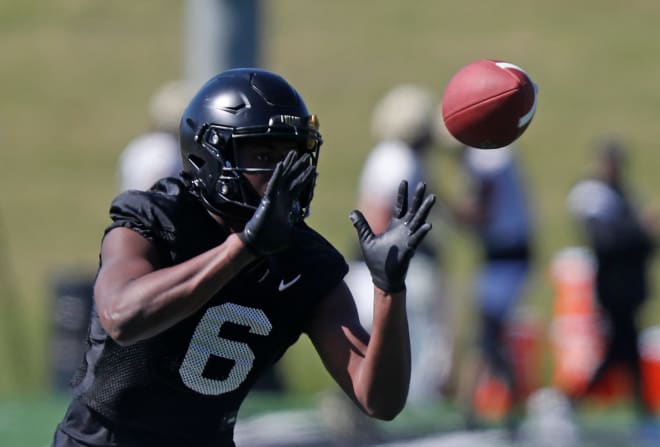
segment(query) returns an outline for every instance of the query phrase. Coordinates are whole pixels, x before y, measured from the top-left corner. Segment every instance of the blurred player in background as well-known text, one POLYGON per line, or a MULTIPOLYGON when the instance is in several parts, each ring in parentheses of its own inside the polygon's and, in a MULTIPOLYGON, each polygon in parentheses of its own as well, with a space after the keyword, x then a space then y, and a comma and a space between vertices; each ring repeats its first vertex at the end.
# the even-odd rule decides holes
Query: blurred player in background
MULTIPOLYGON (((406 179, 411 186, 422 181, 430 183, 425 167, 429 153, 436 143, 437 102, 431 93, 418 85, 402 84, 393 88, 382 97, 373 110, 371 125, 372 134, 378 142, 368 155, 360 176, 357 204, 376 234, 385 231, 393 216, 399 179, 406 179)), ((447 378, 451 364, 448 303, 445 294, 445 286, 441 268, 439 248, 431 238, 426 238, 419 248, 408 270, 408 312, 411 336, 412 362, 411 384, 409 398, 409 403, 431 403, 440 398, 442 387, 447 378)), ((373 310, 369 271, 360 256, 356 256, 346 280, 349 286, 353 290, 361 320, 370 329, 373 310)))
POLYGON ((511 401, 507 422, 510 428, 515 428, 519 421, 520 406, 522 397, 507 336, 513 317, 526 290, 532 266, 534 223, 527 184, 513 146, 487 150, 464 147, 458 151, 462 168, 468 183, 467 195, 450 206, 457 221, 472 230, 479 245, 481 253, 481 263, 474 281, 474 289, 480 326, 480 355, 473 376, 469 378, 467 386, 467 426, 479 425, 473 405, 479 377, 486 373, 498 378, 506 385, 511 401))
POLYGON ((152 97, 148 106, 148 114, 151 127, 149 131, 136 137, 128 143, 120 155, 117 167, 118 190, 122 192, 130 189, 147 190, 158 180, 162 178, 178 175, 181 170, 181 157, 179 145, 179 124, 181 115, 195 92, 194 88, 186 81, 172 81, 160 88, 152 97))
POLYGON ((626 162, 626 151, 622 141, 614 137, 606 137, 596 144, 596 169, 592 175, 576 184, 568 195, 567 203, 596 259, 595 293, 597 302, 607 321, 606 349, 601 363, 595 370, 585 389, 577 398, 586 396, 600 380, 610 367, 620 362, 629 371, 632 378, 634 398, 642 425, 640 435, 660 443, 660 429, 645 398, 641 373, 638 320, 639 312, 650 296, 648 270, 655 249, 656 227, 655 217, 642 214, 633 200, 625 176, 626 162))
POLYGON ((233 432, 239 407, 258 379, 304 333, 308 335, 332 378, 366 415, 389 421, 405 406, 410 381, 410 344, 406 311, 406 273, 413 254, 431 227, 426 221, 435 200, 420 183, 410 202, 406 182, 400 184, 394 216, 384 233, 375 235, 359 210, 350 213, 372 281, 374 317, 370 336, 360 323, 353 298, 343 279, 348 269, 342 255, 305 222, 313 194, 321 137, 316 116, 310 115, 299 93, 283 78, 266 70, 238 69, 225 71, 208 81, 194 97, 181 118, 182 177, 162 179, 148 191, 127 190, 113 201, 101 248, 100 265, 94 288, 94 306, 85 358, 74 381, 74 397, 54 437, 53 446, 143 446, 234 445, 233 432))

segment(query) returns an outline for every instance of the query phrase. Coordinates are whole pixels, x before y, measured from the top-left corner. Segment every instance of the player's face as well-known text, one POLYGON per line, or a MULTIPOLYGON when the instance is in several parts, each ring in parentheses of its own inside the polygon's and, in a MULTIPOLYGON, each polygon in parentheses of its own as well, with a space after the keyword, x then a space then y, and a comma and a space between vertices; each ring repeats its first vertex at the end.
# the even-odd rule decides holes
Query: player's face
MULTIPOLYGON (((284 159, 289 151, 294 148, 291 142, 274 140, 270 141, 242 141, 236 151, 236 164, 238 168, 254 168, 271 170, 275 168, 276 164, 284 159)), ((243 172, 243 174, 260 196, 263 196, 266 190, 268 182, 272 175, 272 171, 264 172, 243 172)))

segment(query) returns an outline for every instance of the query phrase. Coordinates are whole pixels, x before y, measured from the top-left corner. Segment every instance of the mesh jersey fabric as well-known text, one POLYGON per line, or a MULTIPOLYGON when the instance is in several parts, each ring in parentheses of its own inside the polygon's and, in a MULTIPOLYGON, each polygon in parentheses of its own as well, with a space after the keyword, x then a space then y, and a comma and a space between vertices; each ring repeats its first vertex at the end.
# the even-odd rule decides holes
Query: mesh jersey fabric
MULTIPOLYGON (((235 417, 241 403, 261 373, 280 358, 304 331, 310 317, 323 297, 342 280, 348 268, 343 256, 321 236, 303 222, 294 227, 290 248, 247 267, 197 312, 156 336, 125 347, 118 346, 103 330, 95 309, 92 313, 87 352, 74 381, 74 397, 118 427, 138 433, 147 433, 157 428, 160 435, 178 445, 206 445, 207 440, 222 438, 224 430, 232 430, 235 417)), ((229 234, 209 216, 201 203, 180 179, 169 178, 160 181, 149 191, 126 191, 113 200, 110 211, 112 222, 105 231, 118 227, 131 228, 152 242, 167 265, 178 264, 221 243, 229 234)), ((67 433, 75 432, 75 427, 69 427, 67 433)))

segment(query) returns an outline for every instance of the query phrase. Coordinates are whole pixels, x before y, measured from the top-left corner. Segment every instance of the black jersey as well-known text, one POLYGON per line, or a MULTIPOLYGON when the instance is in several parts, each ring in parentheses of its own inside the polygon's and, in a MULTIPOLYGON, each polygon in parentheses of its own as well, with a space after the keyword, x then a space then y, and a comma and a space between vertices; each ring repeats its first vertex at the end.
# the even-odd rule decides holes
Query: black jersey
MULTIPOLYGON (((147 435, 157 429, 158 437, 179 445, 206 445, 210 440, 226 439, 226 430, 232 431, 237 410, 248 392, 263 371, 279 359, 301 334, 320 300, 339 283, 348 270, 345 260, 327 241, 302 222, 294 228, 290 248, 247 267, 196 313, 155 337, 124 347, 117 345, 105 332, 95 311, 92 315, 87 352, 79 372, 74 379, 74 396, 115 426, 147 435)), ((110 211, 112 223, 105 232, 117 227, 128 227, 151 241, 169 266, 180 263, 223 242, 228 234, 207 212, 181 180, 166 179, 147 192, 131 191, 121 194, 113 201, 110 211)))

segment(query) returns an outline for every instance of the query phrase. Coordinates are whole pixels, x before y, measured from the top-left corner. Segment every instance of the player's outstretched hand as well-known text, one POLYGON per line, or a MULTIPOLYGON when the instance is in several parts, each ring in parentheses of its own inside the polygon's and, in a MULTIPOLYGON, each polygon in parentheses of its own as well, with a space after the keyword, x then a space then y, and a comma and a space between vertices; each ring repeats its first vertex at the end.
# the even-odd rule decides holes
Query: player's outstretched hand
POLYGON ((238 234, 240 238, 252 252, 259 256, 265 256, 285 249, 289 243, 291 231, 300 214, 300 194, 315 180, 316 170, 310 162, 310 154, 300 155, 297 151, 291 150, 284 159, 278 163, 269 182, 266 192, 253 216, 247 223, 242 233, 238 234))
POLYGON ((392 293, 399 292, 405 289, 405 279, 410 261, 417 247, 431 228, 431 223, 425 222, 436 199, 434 195, 430 194, 425 197, 426 184, 420 182, 417 187, 410 207, 408 207, 408 183, 404 180, 400 185, 392 219, 386 231, 379 235, 375 235, 361 212, 357 210, 352 211, 349 217, 357 231, 364 259, 371 273, 374 284, 385 292, 392 293))

